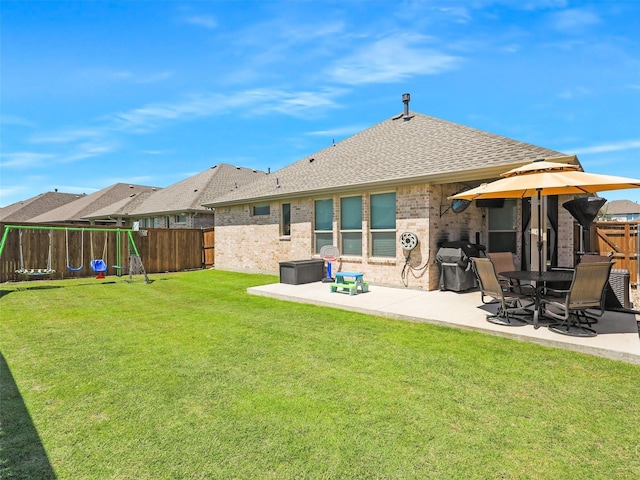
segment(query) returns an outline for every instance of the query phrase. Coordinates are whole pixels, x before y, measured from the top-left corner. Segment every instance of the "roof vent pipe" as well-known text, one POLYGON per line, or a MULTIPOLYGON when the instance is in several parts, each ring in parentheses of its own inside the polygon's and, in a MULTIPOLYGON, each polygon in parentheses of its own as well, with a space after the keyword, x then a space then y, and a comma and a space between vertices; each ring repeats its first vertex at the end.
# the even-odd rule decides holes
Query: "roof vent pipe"
POLYGON ((404 118, 406 121, 409 117, 409 110, 410 94, 406 93, 402 95, 402 100, 404 104, 404 118))

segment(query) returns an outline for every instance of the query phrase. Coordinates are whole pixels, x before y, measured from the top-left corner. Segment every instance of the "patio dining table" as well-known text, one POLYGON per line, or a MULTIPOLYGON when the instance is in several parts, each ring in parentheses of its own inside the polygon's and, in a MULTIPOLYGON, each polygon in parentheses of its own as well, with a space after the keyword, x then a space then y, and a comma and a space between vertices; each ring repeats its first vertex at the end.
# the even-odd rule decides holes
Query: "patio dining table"
POLYGON ((502 276, 514 280, 531 282, 535 287, 535 295, 532 297, 535 303, 535 307, 533 319, 534 329, 538 329, 540 319, 542 315, 540 297, 542 289, 547 282, 571 282, 573 278, 573 271, 568 270, 534 271, 529 271, 523 270, 521 271, 512 271, 498 272, 502 276))

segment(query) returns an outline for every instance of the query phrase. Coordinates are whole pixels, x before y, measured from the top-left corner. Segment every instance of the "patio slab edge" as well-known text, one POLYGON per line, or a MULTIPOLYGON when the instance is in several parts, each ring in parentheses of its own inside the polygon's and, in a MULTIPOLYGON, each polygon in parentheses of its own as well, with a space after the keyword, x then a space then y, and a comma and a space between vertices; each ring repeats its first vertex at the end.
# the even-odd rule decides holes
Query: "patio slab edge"
POLYGON ((421 317, 354 305, 344 305, 315 298, 308 298, 271 291, 264 290, 259 287, 249 287, 246 292, 252 295, 268 297, 280 300, 346 310, 390 319, 431 324, 481 333, 544 346, 572 351, 640 365, 640 355, 628 352, 610 350, 592 346, 576 344, 542 338, 533 338, 527 335, 522 335, 515 332, 490 330, 484 328, 461 324, 425 317, 421 317))

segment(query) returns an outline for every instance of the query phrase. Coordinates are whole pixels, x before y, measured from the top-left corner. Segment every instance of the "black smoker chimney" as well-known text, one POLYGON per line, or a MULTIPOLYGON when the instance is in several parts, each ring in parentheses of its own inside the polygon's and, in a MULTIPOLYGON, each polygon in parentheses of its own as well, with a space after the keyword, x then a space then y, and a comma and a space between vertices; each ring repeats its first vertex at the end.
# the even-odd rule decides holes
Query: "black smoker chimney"
POLYGON ((406 93, 402 95, 402 100, 404 104, 404 119, 405 121, 409 119, 409 110, 410 94, 406 93))

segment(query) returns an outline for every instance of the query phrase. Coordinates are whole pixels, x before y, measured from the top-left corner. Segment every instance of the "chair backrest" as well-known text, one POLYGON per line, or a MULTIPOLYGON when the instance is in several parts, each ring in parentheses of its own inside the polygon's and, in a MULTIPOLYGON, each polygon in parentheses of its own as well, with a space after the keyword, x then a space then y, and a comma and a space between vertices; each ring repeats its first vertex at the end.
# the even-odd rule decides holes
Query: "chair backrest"
POLYGON ((601 255, 595 254, 585 254, 580 258, 580 263, 585 263, 610 262, 612 257, 608 256, 601 255))
POLYGON ((590 307, 594 307, 603 309, 607 284, 613 263, 611 262, 589 262, 577 264, 570 290, 567 307, 571 309, 578 309, 590 307))
POLYGON ((482 292, 487 295, 497 299, 502 298, 503 294, 502 288, 499 282, 494 265, 489 258, 479 257, 472 257, 473 266, 479 281, 482 292))
POLYGON ((488 257, 494 265, 496 273, 500 274, 501 272, 514 271, 518 270, 516 267, 513 254, 510 252, 492 252, 487 254, 488 257))

